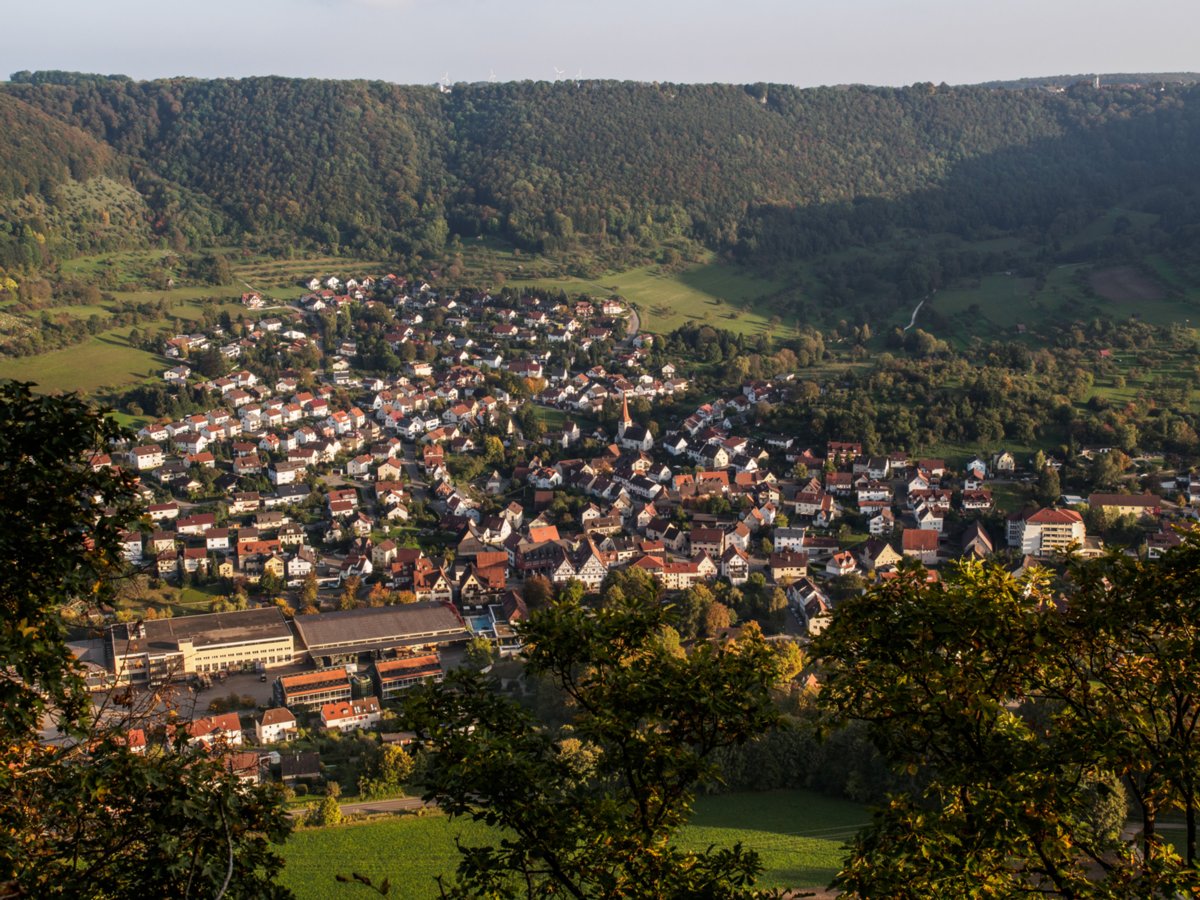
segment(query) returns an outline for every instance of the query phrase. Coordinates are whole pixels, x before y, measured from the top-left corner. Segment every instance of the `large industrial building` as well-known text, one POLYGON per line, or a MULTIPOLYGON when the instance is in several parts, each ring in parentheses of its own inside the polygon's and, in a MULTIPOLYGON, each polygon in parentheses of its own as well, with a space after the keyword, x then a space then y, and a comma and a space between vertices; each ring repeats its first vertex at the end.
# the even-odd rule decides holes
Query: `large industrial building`
POLYGON ((112 626, 109 631, 107 652, 111 669, 117 684, 159 683, 182 676, 285 666, 294 663, 295 645, 292 631, 280 610, 274 607, 240 611, 154 620, 112 626))
POLYGON ((459 613, 451 605, 438 602, 422 602, 381 607, 372 607, 307 616, 298 616, 293 623, 303 649, 315 665, 324 667, 384 658, 393 654, 410 655, 423 651, 432 651, 444 646, 468 641, 471 635, 459 613))

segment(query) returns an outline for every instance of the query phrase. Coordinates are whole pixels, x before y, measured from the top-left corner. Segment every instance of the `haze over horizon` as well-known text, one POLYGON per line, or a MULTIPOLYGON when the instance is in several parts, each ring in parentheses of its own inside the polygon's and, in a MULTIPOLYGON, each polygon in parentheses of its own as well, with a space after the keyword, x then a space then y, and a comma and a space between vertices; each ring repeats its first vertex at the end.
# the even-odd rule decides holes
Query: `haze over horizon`
POLYGON ((1147 0, 1132 15, 1128 4, 1114 0, 1010 0, 1004 4, 938 0, 850 0, 836 5, 805 0, 746 0, 734 7, 718 0, 652 3, 612 0, 599 9, 578 0, 251 0, 213 0, 179 9, 143 0, 112 0, 104 5, 73 0, 47 0, 6 10, 9 34, 20 38, 4 52, 2 72, 56 69, 130 75, 135 78, 280 76, 375 79, 428 85, 448 75, 450 81, 593 78, 688 82, 775 82, 808 86, 850 83, 901 85, 922 82, 966 83, 1079 73, 1192 71, 1200 68, 1193 34, 1200 28, 1200 4, 1183 0, 1147 0))

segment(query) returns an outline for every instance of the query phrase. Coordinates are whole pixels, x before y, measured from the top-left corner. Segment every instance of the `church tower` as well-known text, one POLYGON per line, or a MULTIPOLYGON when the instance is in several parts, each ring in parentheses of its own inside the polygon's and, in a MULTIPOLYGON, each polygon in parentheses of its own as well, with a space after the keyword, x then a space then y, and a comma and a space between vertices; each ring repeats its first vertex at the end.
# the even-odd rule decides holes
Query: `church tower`
POLYGON ((627 430, 633 423, 629 412, 626 392, 622 391, 622 417, 618 429, 618 440, 623 439, 627 430))

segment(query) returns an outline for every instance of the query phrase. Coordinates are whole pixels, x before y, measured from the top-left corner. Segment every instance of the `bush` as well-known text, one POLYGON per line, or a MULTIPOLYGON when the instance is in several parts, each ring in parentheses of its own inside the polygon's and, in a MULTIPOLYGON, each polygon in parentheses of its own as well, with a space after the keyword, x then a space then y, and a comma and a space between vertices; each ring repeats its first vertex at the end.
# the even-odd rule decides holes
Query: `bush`
POLYGON ((341 824, 344 819, 337 798, 328 794, 321 803, 310 807, 305 817, 305 824, 313 826, 331 826, 341 824))

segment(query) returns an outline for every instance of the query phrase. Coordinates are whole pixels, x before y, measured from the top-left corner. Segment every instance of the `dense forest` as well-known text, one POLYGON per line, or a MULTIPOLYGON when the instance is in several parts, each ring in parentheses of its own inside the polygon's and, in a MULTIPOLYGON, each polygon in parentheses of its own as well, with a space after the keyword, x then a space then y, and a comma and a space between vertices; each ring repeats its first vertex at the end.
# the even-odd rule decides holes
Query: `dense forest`
POLYGON ((455 85, 451 91, 373 82, 282 79, 138 81, 67 73, 18 73, 0 89, 0 266, 27 267, 41 262, 30 241, 63 255, 95 248, 104 228, 121 231, 126 242, 161 240, 179 248, 248 237, 368 254, 439 253, 452 235, 492 234, 530 250, 554 250, 578 244, 654 244, 681 236, 750 260, 808 257, 849 246, 867 246, 909 229, 977 238, 1019 232, 1046 241, 1118 198, 1140 191, 1181 226, 1194 221, 1200 88, 1185 84, 1101 88, 1079 83, 1061 91, 920 85, 904 88, 687 85, 597 81, 455 85), (103 178, 137 198, 114 226, 109 202, 79 203, 80 189, 103 178), (99 224, 90 230, 58 224, 65 209, 84 215, 91 208, 99 224))

